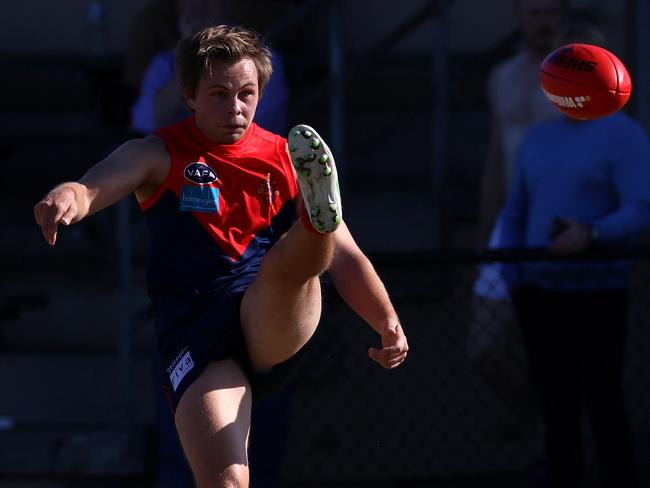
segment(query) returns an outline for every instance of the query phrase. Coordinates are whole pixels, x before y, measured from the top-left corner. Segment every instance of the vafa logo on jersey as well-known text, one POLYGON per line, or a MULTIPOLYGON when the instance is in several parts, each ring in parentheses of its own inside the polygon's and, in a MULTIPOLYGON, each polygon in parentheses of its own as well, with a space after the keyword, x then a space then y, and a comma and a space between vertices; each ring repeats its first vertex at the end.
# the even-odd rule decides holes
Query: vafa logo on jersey
POLYGON ((216 173, 208 165, 200 161, 193 162, 186 166, 184 170, 184 177, 191 182, 201 185, 212 183, 218 179, 216 173))

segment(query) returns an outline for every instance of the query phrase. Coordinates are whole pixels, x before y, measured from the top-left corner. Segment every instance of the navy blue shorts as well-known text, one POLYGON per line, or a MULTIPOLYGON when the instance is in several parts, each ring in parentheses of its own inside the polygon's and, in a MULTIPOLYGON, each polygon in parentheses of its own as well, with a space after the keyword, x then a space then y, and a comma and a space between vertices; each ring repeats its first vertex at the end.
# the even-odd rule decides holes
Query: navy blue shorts
POLYGON ((192 382, 196 380, 210 362, 228 359, 233 359, 239 364, 251 384, 254 401, 260 400, 280 389, 290 378, 297 368, 304 353, 305 347, 289 359, 277 365, 268 372, 264 373, 254 372, 248 356, 240 321, 240 307, 243 296, 253 277, 240 281, 224 290, 201 296, 188 295, 180 292, 168 290, 157 297, 156 326, 159 353, 161 357, 163 385, 174 413, 183 394, 192 382))

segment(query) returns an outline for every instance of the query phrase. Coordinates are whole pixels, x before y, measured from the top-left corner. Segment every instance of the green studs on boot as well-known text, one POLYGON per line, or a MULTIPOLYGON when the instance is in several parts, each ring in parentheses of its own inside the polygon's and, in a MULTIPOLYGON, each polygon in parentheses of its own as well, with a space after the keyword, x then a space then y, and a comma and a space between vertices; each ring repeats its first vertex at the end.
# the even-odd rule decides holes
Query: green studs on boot
POLYGON ((334 158, 327 144, 313 128, 303 124, 299 124, 290 131, 287 139, 290 156, 295 169, 297 181, 307 214, 312 227, 319 233, 325 234, 335 231, 342 222, 342 208, 338 180, 334 158))

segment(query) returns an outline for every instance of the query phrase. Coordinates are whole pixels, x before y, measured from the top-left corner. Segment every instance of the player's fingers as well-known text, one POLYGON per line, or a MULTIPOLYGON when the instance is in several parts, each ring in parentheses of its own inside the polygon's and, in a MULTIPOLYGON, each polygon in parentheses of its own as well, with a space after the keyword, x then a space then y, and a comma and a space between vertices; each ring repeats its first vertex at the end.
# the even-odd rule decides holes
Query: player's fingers
POLYGON ((406 354, 404 353, 396 356, 386 357, 381 354, 379 350, 374 350, 374 352, 371 352, 370 357, 381 366, 386 369, 393 369, 397 367, 404 362, 406 358, 406 354))
POLYGON ((43 235, 46 240, 50 245, 54 245, 56 241, 58 227, 58 223, 52 223, 50 222, 43 226, 42 227, 42 231, 43 235))
POLYGON ((374 348, 369 348, 368 350, 368 354, 370 358, 376 361, 379 357, 378 352, 378 350, 374 348))
POLYGON ((45 220, 44 216, 47 209, 44 204, 40 202, 34 206, 34 216, 37 223, 40 227, 44 238, 47 242, 50 242, 50 238, 47 230, 45 224, 44 226, 45 220))
POLYGON ((48 223, 44 219, 40 225, 41 231, 44 238, 50 245, 54 245, 56 239, 57 229, 57 225, 48 223))
POLYGON ((42 233, 47 242, 51 245, 55 245, 58 226, 58 221, 57 216, 59 212, 55 206, 51 205, 43 205, 41 208, 40 217, 42 233))
POLYGON ((376 362, 380 364, 385 360, 385 357, 382 351, 378 349, 374 348, 370 348, 368 351, 369 357, 375 361, 376 362))
POLYGON ((57 231, 55 227, 54 230, 42 228, 42 233, 45 239, 48 243, 49 244, 53 246, 56 243, 57 231))
POLYGON ((56 209, 50 209, 47 213, 44 219, 43 228, 46 233, 48 237, 48 241, 52 245, 57 232, 58 224, 58 219, 56 219, 56 209))
POLYGON ((42 216, 41 218, 42 212, 42 206, 40 202, 35 205, 33 210, 36 223, 40 226, 42 225, 42 216))
POLYGON ((55 205, 54 207, 53 205, 54 211, 53 222, 57 224, 60 223, 63 217, 66 213, 69 210, 70 206, 66 207, 58 206, 60 205, 55 205))
POLYGON ((62 215, 60 218, 60 222, 65 225, 69 225, 72 221, 76 214, 77 213, 75 205, 71 204, 68 208, 62 215))
POLYGON ((59 224, 69 225, 76 214, 76 206, 72 203, 68 203, 68 206, 64 206, 53 204, 46 205, 45 216, 41 217, 42 224, 44 235, 50 245, 54 245, 57 237, 59 224))
POLYGON ((397 354, 400 352, 400 348, 398 346, 394 345, 393 346, 389 346, 379 349, 371 348, 376 351, 376 352, 377 357, 384 358, 382 359, 387 359, 393 355, 397 354))
POLYGON ((389 364, 394 362, 403 360, 406 357, 407 353, 406 351, 401 351, 401 352, 394 354, 391 355, 386 358, 386 363, 389 364))
POLYGON ((388 362, 384 367, 387 369, 394 369, 398 367, 404 363, 406 358, 407 357, 405 357, 400 358, 400 359, 388 362))
POLYGON ((389 363, 397 358, 402 354, 403 354, 397 346, 393 346, 381 349, 370 348, 368 352, 370 357, 375 361, 384 367, 388 367, 389 363))

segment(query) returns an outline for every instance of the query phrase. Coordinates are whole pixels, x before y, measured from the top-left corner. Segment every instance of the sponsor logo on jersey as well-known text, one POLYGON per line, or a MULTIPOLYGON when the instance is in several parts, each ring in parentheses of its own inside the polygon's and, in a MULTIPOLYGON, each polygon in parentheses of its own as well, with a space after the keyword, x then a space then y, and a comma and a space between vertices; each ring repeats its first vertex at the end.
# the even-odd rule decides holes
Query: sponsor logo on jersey
POLYGON ((198 162, 193 162, 186 166, 184 170, 184 175, 186 179, 194 183, 201 185, 212 183, 218 179, 216 173, 208 165, 203 162, 197 161, 198 162))
POLYGON ((167 369, 172 386, 175 392, 182 379, 194 368, 194 363, 189 351, 185 348, 175 359, 167 369))
POLYGON ((183 211, 194 211, 208 213, 217 213, 219 209, 219 189, 206 186, 196 186, 186 185, 182 187, 180 197, 180 209, 183 211))
POLYGON ((594 71, 598 65, 598 63, 594 61, 589 61, 573 56, 573 48, 569 47, 564 49, 559 50, 548 58, 549 62, 557 66, 577 71, 588 72, 594 71))
POLYGON ((554 104, 560 107, 565 108, 583 108, 587 102, 591 101, 591 97, 589 95, 569 97, 552 94, 543 89, 543 91, 546 97, 554 104))
POLYGON ((275 201, 279 196, 280 192, 276 187, 275 181, 271 179, 271 173, 266 174, 265 181, 260 184, 257 190, 257 193, 263 203, 267 204, 272 206, 275 201))

